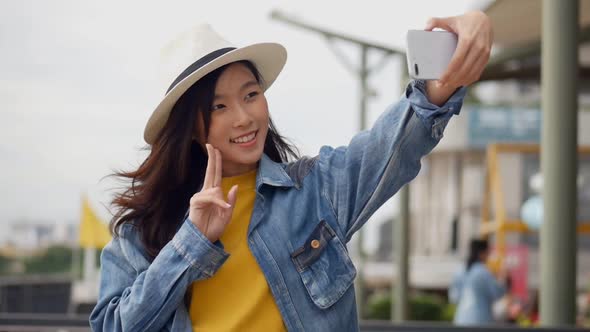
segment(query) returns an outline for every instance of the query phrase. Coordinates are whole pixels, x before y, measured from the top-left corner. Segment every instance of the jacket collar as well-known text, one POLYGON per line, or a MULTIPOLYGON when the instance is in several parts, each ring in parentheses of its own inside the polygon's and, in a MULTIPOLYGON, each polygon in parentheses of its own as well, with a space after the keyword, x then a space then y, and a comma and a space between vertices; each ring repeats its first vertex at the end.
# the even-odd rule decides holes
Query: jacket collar
POLYGON ((256 186, 257 192, 263 184, 280 187, 291 187, 295 185, 294 181, 289 176, 284 169, 283 164, 272 161, 266 154, 263 154, 259 164, 259 168, 256 181, 256 186))

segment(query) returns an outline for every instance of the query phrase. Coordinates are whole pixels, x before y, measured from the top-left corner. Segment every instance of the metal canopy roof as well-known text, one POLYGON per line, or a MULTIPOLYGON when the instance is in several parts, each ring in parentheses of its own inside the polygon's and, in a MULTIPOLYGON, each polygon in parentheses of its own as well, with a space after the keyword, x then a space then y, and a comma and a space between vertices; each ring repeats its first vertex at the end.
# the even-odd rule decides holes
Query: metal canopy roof
MULTIPOLYGON (((540 77, 541 29, 541 11, 542 1, 536 0, 521 0, 517 1, 503 0, 498 0, 493 2, 484 10, 491 20, 494 27, 494 45, 497 51, 492 57, 480 80, 500 80, 509 79, 532 80, 538 81, 540 77)), ((580 33, 579 37, 580 47, 580 79, 587 81, 590 80, 590 46, 588 42, 590 38, 590 0, 580 0, 580 33)), ((580 84, 584 88, 587 84, 580 84)))
MULTIPOLYGON (((536 0, 521 0, 517 1, 503 0, 497 0, 493 2, 484 10, 491 19, 494 27, 494 43, 499 46, 508 48, 522 45, 534 41, 539 41, 541 32, 541 11, 542 1, 536 0)), ((580 28, 590 26, 590 0, 580 0, 580 28)))

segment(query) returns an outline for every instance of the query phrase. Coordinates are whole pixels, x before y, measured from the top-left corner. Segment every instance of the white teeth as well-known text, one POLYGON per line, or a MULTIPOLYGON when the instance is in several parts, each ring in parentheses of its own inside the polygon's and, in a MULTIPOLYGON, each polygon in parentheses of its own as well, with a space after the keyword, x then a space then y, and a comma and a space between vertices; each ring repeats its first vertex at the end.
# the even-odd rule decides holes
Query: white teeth
POLYGON ((256 134, 255 132, 245 136, 240 137, 230 140, 234 143, 246 143, 251 141, 255 138, 256 134))

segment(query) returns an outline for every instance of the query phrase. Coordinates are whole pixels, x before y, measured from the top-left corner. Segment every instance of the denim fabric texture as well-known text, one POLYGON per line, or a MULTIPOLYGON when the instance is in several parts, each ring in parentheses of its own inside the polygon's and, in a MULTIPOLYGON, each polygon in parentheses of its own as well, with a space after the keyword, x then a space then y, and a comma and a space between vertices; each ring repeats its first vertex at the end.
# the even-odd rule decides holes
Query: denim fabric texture
MULTIPOLYGON (((288 164, 275 163, 264 154, 259 164, 256 182, 256 198, 247 237, 249 247, 264 274, 287 329, 291 331, 358 331, 354 282, 356 270, 348 254, 346 244, 354 233, 367 222, 372 214, 404 185, 417 175, 421 166, 420 159, 432 150, 442 137, 444 128, 452 116, 460 112, 466 88, 459 88, 442 107, 430 103, 422 90, 412 81, 399 101, 388 108, 375 123, 372 129, 358 133, 347 146, 335 148, 324 146, 315 158, 305 157, 288 164)), ((122 226, 119 237, 114 238, 103 250, 101 258, 101 280, 98 302, 89 320, 94 331, 193 331, 184 297, 191 282, 213 277, 228 257, 221 242, 212 243, 186 218, 181 224, 177 233, 152 262, 146 257, 135 226, 129 224, 122 226)), ((207 300, 194 297, 193 301, 207 300)))

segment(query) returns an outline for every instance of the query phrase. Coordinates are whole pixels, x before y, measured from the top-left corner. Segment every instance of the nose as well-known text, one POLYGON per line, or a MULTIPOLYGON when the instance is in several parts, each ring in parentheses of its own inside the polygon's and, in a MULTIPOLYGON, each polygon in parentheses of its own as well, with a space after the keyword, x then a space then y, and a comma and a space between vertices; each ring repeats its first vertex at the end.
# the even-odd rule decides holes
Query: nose
POLYGON ((238 104, 235 108, 234 128, 235 127, 245 127, 249 125, 252 121, 251 115, 250 114, 246 108, 241 105, 238 104))

